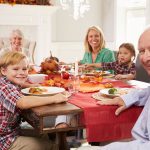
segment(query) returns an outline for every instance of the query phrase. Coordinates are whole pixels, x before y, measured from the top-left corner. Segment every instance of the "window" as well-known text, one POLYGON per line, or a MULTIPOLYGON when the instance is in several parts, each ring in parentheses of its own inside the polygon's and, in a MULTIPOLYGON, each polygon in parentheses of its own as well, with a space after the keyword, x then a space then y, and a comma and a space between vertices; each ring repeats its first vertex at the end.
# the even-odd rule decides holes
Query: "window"
POLYGON ((139 37, 139 36, 144 29, 145 28, 145 24, 146 16, 145 18, 146 4, 146 0, 125 0, 127 1, 121 0, 117 0, 117 19, 116 28, 116 45, 117 47, 124 42, 129 42, 133 43, 136 49, 137 49, 137 45, 139 37))
POLYGON ((131 41, 131 44, 132 42, 135 46, 136 48, 137 46, 139 37, 141 33, 145 27, 145 9, 143 8, 138 8, 134 9, 127 9, 126 16, 126 37, 127 41, 131 41))

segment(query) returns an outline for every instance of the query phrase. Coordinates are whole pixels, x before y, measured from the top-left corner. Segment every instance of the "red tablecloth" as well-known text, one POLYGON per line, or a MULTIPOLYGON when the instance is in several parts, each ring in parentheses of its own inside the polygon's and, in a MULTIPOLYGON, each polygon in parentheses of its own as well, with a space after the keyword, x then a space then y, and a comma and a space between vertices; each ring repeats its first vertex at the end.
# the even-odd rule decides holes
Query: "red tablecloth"
MULTIPOLYGON (((82 120, 86 127, 87 138, 88 142, 96 142, 114 140, 129 138, 131 137, 131 130, 137 119, 142 110, 142 107, 140 107, 134 106, 126 110, 119 115, 120 116, 115 116, 115 111, 117 107, 118 106, 106 106, 98 105, 96 104, 96 100, 91 97, 92 93, 79 93, 75 95, 68 101, 71 103, 83 109, 84 110, 84 114, 82 120)), ((127 87, 128 85, 122 82, 113 82, 116 86, 123 87, 127 87)))

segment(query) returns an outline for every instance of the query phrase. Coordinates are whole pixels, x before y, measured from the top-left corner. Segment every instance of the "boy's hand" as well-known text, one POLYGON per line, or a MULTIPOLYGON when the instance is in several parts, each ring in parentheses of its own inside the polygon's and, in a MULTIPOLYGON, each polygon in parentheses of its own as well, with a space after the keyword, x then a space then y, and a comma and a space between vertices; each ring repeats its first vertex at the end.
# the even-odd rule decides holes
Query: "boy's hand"
POLYGON ((54 102, 54 103, 58 104, 56 103, 60 103, 68 101, 68 99, 65 95, 61 94, 57 94, 53 96, 54 102))
POLYGON ((117 109, 115 112, 115 115, 118 115, 127 108, 124 102, 121 97, 117 97, 111 100, 108 100, 98 101, 97 104, 104 105, 117 105, 120 107, 118 108, 117 109))

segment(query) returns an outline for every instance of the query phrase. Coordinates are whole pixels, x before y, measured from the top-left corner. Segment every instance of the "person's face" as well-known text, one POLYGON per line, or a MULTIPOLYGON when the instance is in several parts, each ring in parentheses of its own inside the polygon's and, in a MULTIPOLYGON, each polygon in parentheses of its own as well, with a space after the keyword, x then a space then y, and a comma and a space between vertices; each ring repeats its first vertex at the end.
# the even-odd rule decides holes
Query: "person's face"
POLYGON ((126 47, 121 47, 119 50, 118 55, 118 59, 119 63, 124 64, 125 64, 131 61, 131 60, 133 56, 131 52, 129 52, 131 51, 125 48, 126 47))
POLYGON ((139 40, 138 48, 139 50, 139 60, 140 58, 141 63, 146 71, 147 71, 150 76, 150 29, 146 31, 141 35, 141 36, 139 40))
POLYGON ((20 50, 20 49, 22 45, 22 37, 21 37, 18 35, 14 33, 11 38, 11 45, 14 51, 15 50, 20 50))
POLYGON ((28 74, 28 64, 26 59, 21 60, 18 64, 12 65, 7 66, 7 67, 2 69, 1 71, 3 75, 7 77, 7 79, 15 84, 20 85, 21 85, 27 80, 28 74))
POLYGON ((90 30, 88 34, 88 41, 89 45, 93 48, 91 49, 95 49, 99 48, 100 44, 100 34, 94 30, 90 30))

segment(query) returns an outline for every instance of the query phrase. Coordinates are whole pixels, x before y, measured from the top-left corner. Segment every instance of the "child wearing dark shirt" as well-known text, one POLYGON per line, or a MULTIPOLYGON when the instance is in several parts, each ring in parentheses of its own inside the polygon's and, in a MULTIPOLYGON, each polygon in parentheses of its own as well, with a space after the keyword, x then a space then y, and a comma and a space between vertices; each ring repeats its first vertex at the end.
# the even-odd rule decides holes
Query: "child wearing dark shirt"
POLYGON ((104 70, 108 70, 110 69, 114 70, 115 78, 116 79, 120 80, 123 79, 127 79, 129 80, 134 79, 136 74, 135 63, 133 63, 133 61, 135 58, 135 49, 133 45, 134 44, 128 43, 124 43, 120 45, 119 50, 117 54, 117 61, 113 62, 101 63, 97 63, 87 64, 86 63, 85 68, 89 69, 87 68, 94 68, 92 67, 98 68, 102 68, 104 70))

